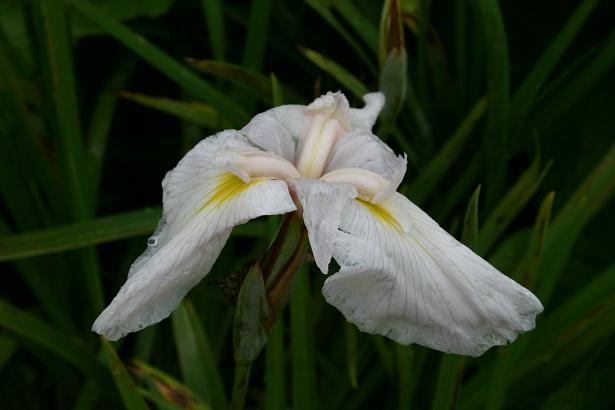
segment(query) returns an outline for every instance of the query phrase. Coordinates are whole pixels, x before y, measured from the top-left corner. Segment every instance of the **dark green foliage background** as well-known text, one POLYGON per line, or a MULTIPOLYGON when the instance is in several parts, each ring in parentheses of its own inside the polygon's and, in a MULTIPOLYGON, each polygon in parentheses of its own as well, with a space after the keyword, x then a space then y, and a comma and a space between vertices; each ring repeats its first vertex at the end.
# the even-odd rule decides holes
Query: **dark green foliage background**
POLYGON ((172 318, 111 345, 90 332, 91 323, 123 283, 129 265, 140 253, 160 214, 160 180, 199 139, 223 129, 242 126, 251 116, 280 102, 304 104, 327 90, 342 90, 356 107, 364 90, 387 89, 388 100, 402 103, 400 114, 383 119, 375 129, 396 151, 409 153, 408 173, 401 189, 452 233, 474 247, 499 268, 532 288, 546 305, 535 330, 509 346, 493 349, 478 359, 461 359, 417 346, 403 347, 383 338, 359 333, 319 294, 324 278, 311 263, 302 269, 289 307, 253 368, 246 407, 264 409, 480 408, 607 409, 615 407, 615 217, 613 213, 615 182, 615 9, 611 1, 402 0, 405 48, 408 63, 382 69, 391 45, 380 41, 382 2, 367 0, 246 1, 196 0, 0 0, 0 409, 227 408, 233 379, 232 319, 234 307, 218 286, 219 281, 265 252, 280 218, 263 218, 236 229, 208 278, 195 288, 172 318))

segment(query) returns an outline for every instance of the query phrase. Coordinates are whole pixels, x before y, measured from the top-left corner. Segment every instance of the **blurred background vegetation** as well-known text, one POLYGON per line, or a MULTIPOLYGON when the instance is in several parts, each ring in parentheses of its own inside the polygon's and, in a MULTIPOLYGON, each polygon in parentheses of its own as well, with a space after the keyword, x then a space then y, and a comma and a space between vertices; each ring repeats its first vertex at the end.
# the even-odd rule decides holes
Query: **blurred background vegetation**
POLYGON ((242 1, 202 0, 0 0, 0 375, 0 409, 180 409, 227 409, 233 378, 232 320, 234 307, 217 283, 268 248, 278 218, 260 219, 236 229, 209 277, 194 289, 172 318, 111 345, 89 331, 94 319, 123 283, 130 263, 140 254, 160 215, 161 179, 198 140, 222 129, 242 126, 256 113, 282 102, 304 104, 327 90, 342 90, 357 107, 364 92, 380 89, 387 93, 387 105, 376 130, 396 151, 409 154, 408 172, 401 190, 445 227, 505 272, 535 291, 545 305, 536 329, 509 346, 493 349, 478 359, 451 356, 417 346, 403 347, 383 338, 359 333, 319 294, 324 278, 311 264, 302 269, 289 307, 253 368, 246 406, 259 409, 479 409, 483 408, 608 409, 615 407, 615 218, 613 213, 615 182, 615 8, 612 1, 442 0, 374 1, 370 0, 242 1))

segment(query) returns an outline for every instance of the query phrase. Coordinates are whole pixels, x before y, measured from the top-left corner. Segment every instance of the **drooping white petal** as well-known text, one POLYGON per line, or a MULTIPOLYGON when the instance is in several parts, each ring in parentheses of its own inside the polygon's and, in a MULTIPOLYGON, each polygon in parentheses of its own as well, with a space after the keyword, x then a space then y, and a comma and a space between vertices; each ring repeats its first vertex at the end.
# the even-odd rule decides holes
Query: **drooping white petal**
POLYGON ((354 108, 350 108, 350 115, 351 127, 354 129, 364 129, 370 132, 385 103, 385 97, 383 93, 379 92, 365 94, 363 97, 365 103, 364 107, 360 109, 354 108))
POLYGON ((532 293, 503 274, 443 230, 425 213, 400 194, 396 193, 378 205, 354 201, 345 213, 335 245, 334 256, 342 269, 326 280, 323 292, 327 301, 335 306, 363 331, 387 336, 403 344, 416 343, 445 352, 477 356, 493 346, 505 344, 515 339, 518 334, 534 328, 535 316, 543 310, 541 303, 532 293))
MULTIPOLYGON (((262 149, 273 153, 293 163, 295 159, 296 144, 300 135, 291 135, 292 126, 284 126, 274 115, 275 110, 270 110, 255 116, 241 131, 253 143, 262 149)), ((289 111, 284 106, 276 108, 279 111, 284 110, 289 111)), ((297 122, 287 119, 287 123, 297 122)), ((292 108, 291 111, 297 111, 292 108)))
POLYGON ((372 202, 378 202, 382 199, 387 197, 397 189, 405 174, 407 161, 405 156, 398 156, 381 140, 370 132, 363 130, 353 130, 338 141, 334 148, 330 159, 325 170, 325 173, 344 168, 362 168, 378 174, 386 178, 390 183, 387 189, 381 193, 381 195, 372 202))
POLYGON ((150 240, 148 249, 131 267, 128 279, 112 302, 102 313, 93 325, 93 330, 103 335, 110 340, 116 340, 130 332, 136 331, 164 319, 174 310, 186 293, 208 273, 219 254, 233 227, 259 216, 287 213, 296 209, 284 181, 279 180, 257 179, 245 184, 240 178, 217 165, 212 156, 220 154, 222 148, 245 149, 245 141, 236 133, 223 133, 204 140, 185 156, 176 168, 168 173, 164 181, 163 219, 154 235, 150 240))
POLYGON ((302 179, 294 179, 289 182, 294 186, 303 209, 303 219, 308 232, 308 236, 315 259, 317 265, 323 273, 328 274, 328 266, 332 256, 335 237, 342 218, 342 214, 352 200, 358 195, 357 191, 353 186, 344 184, 333 184, 318 180, 302 179))

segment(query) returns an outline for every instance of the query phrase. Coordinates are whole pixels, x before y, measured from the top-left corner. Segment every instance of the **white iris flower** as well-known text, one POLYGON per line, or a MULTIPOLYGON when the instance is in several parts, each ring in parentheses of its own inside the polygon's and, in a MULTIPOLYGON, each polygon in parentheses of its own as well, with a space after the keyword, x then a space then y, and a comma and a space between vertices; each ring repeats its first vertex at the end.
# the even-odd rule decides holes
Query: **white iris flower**
POLYGON ((93 329, 112 341, 158 322, 170 315, 190 289, 208 273, 234 227, 259 216, 281 214, 301 209, 316 264, 325 275, 332 257, 342 268, 324 282, 324 298, 362 331, 386 336, 402 344, 416 343, 445 352, 476 356, 493 346, 505 344, 534 327, 535 317, 544 308, 532 293, 503 274, 450 235, 424 212, 396 190, 406 172, 406 158, 398 155, 370 131, 385 102, 381 93, 365 94, 365 108, 351 109, 345 96, 339 92, 323 95, 307 106, 293 105, 280 106, 257 115, 241 130, 227 130, 205 139, 189 152, 163 180, 163 217, 145 252, 131 267, 126 282, 112 302, 94 323, 93 329))

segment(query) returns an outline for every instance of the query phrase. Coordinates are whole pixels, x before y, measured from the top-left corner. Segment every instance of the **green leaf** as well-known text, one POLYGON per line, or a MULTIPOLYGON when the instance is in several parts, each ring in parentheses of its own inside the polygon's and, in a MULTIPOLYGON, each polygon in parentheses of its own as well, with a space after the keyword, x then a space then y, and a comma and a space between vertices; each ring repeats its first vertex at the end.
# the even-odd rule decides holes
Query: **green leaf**
POLYGON ((478 245, 478 205, 481 188, 481 185, 478 185, 471 198, 466 209, 464 220, 462 236, 462 242, 472 250, 477 251, 478 245))
POLYGON ((483 254, 488 252, 510 224, 532 197, 538 188, 544 177, 550 168, 551 162, 546 165, 541 172, 540 167, 540 155, 537 154, 530 167, 522 174, 514 185, 500 201, 487 218, 481 229, 481 234, 479 244, 479 249, 483 254))
POLYGON ((352 49, 357 56, 361 59, 366 66, 371 72, 375 72, 376 70, 373 60, 364 50, 356 40, 356 36, 354 36, 346 29, 332 12, 329 6, 324 3, 327 3, 321 0, 305 0, 305 2, 327 22, 344 40, 352 49))
MULTIPOLYGON (((8 235, 0 236, 0 261, 13 260, 86 247, 93 245, 149 234, 154 230, 160 218, 161 212, 159 208, 147 208, 142 210, 112 215, 78 223, 64 225, 17 235, 8 235)), ((253 221, 248 224, 238 226, 234 231, 234 235, 238 236, 259 237, 265 233, 265 221, 253 221)))
POLYGON ((217 362, 212 353, 210 343, 193 306, 186 298, 172 314, 172 321, 176 346, 179 358, 179 362, 182 373, 182 377, 188 387, 198 394, 215 409, 224 409, 228 407, 223 384, 217 366, 217 362))
POLYGON ((6 334, 0 334, 0 372, 4 367, 11 359, 18 350, 19 348, 19 343, 12 337, 6 334))
POLYGON ((593 171, 576 191, 557 215, 547 236, 543 253, 537 272, 537 294, 545 306, 547 306, 560 274, 566 263, 578 235, 587 222, 604 206, 611 197, 615 188, 615 145, 613 145, 593 171))
POLYGON ((79 369, 88 376, 102 381, 102 375, 101 368, 97 362, 95 355, 75 340, 62 333, 32 314, 16 308, 4 300, 0 298, 0 327, 20 338, 33 343, 45 350, 61 358, 70 364, 79 369))
POLYGON ((103 161, 105 157, 110 132, 118 100, 118 96, 117 92, 122 89, 127 82, 134 71, 136 66, 136 60, 132 58, 128 58, 121 61, 118 66, 103 87, 95 103, 87 131, 86 146, 86 155, 88 163, 87 170, 89 174, 88 183, 88 195, 92 198, 91 202, 93 207, 97 207, 103 161))
MULTIPOLYGON (((56 140, 59 145, 61 162, 63 169, 64 184, 70 198, 70 209, 71 217, 76 220, 82 220, 88 215, 87 208, 89 204, 85 204, 85 182, 83 176, 85 168, 84 155, 78 108, 78 103, 70 40, 66 28, 67 24, 64 13, 64 3, 60 0, 52 0, 47 2, 41 3, 47 40, 49 67, 51 71, 52 96, 54 105, 56 110, 55 114, 58 130, 55 136, 56 140)), ((100 301, 100 307, 102 307, 102 300, 99 295, 100 301)))
POLYGON ((551 378, 563 373, 568 369, 579 367, 574 364, 586 359, 589 355, 615 335, 615 323, 612 319, 615 312, 615 265, 613 265, 596 277, 550 315, 537 330, 533 338, 532 350, 533 354, 518 367, 515 374, 516 379, 524 378, 526 382, 538 385, 544 383, 544 376, 551 378))
POLYGON ((269 30, 269 23, 271 16, 272 4, 272 0, 252 0, 250 10, 250 15, 247 28, 243 58, 243 65, 251 69, 258 71, 262 69, 267 43, 267 39, 269 30))
POLYGON ((537 108, 535 114, 538 129, 547 129, 559 120, 576 103, 592 89, 602 78, 609 73, 615 63, 615 34, 612 34, 603 40, 597 50, 589 60, 580 68, 576 70, 566 78, 562 79, 563 83, 560 87, 557 87, 548 94, 537 108))
POLYGON ((197 101, 191 102, 180 101, 161 97, 156 97, 137 93, 127 92, 121 92, 120 96, 124 98, 154 109, 171 115, 184 120, 213 129, 217 129, 220 125, 220 116, 218 112, 210 106, 197 101))
POLYGON ((429 95, 428 88, 430 77, 435 78, 435 71, 428 74, 429 60, 429 56, 428 33, 430 13, 431 4, 431 0, 417 0, 418 31, 417 36, 417 53, 415 65, 416 67, 416 83, 418 95, 418 100, 425 104, 429 104, 429 95))
POLYGON ((457 399, 461 386, 461 380, 463 371, 464 359, 462 356, 447 354, 440 354, 441 358, 431 410, 447 409, 451 409, 455 408, 457 399))
POLYGON ((403 346, 398 344, 394 344, 394 350, 396 354, 397 375, 394 380, 398 386, 399 404, 399 410, 408 409, 411 405, 415 396, 417 387, 419 385, 421 372, 426 360, 426 350, 416 346, 403 346))
POLYGON ((540 327, 536 330, 535 343, 537 350, 555 348, 552 338, 557 335, 561 337, 560 342, 571 341, 573 331, 578 335, 582 335, 585 328, 589 325, 588 321, 598 314, 600 306, 610 303, 615 302, 615 265, 613 265, 595 277, 588 280, 586 285, 548 315, 546 319, 541 322, 540 327))
POLYGON ((166 373, 139 360, 134 360, 129 367, 129 370, 140 379, 150 385, 152 389, 158 394, 154 394, 147 390, 139 389, 140 394, 148 400, 164 408, 179 409, 207 410, 212 408, 207 403, 203 402, 189 387, 181 383, 166 373))
POLYGON ((11 260, 41 255, 89 246, 112 241, 146 234, 153 231, 160 217, 160 209, 145 209, 145 210, 110 216, 83 222, 61 226, 19 235, 6 235, 0 237, 0 261, 11 260))
MULTIPOLYGON (((77 94, 71 54, 71 44, 66 28, 67 24, 64 13, 64 3, 60 0, 53 0, 41 4, 45 31, 51 81, 51 89, 58 135, 54 136, 58 145, 60 162, 63 169, 63 178, 69 200, 66 204, 71 220, 81 221, 86 219, 93 214, 94 208, 87 195, 85 176, 87 175, 84 149, 79 119, 77 94)), ((81 267, 84 271, 83 279, 85 288, 88 295, 88 302, 94 312, 101 311, 104 305, 104 300, 97 256, 94 248, 89 248, 79 253, 81 267)))
POLYGON ((358 336, 358 332, 356 328, 353 324, 347 322, 345 324, 346 357, 347 371, 350 384, 353 389, 358 389, 358 376, 357 363, 358 359, 357 356, 358 342, 357 340, 358 336))
POLYGON ((114 380, 116 386, 120 394, 123 403, 127 410, 147 410, 148 407, 141 396, 134 382, 130 377, 126 369, 111 344, 107 341, 101 338, 103 356, 114 380))
POLYGON ((553 204, 556 194, 552 191, 546 196, 541 205, 534 225, 528 247, 527 253, 525 257, 516 269, 512 277, 521 283, 527 288, 532 289, 536 279, 535 276, 543 253, 545 240, 546 236, 548 232, 553 204))
POLYGON ((472 3, 477 9, 477 14, 479 18, 478 26, 483 28, 483 33, 486 44, 486 67, 488 107, 487 116, 487 126, 483 141, 485 146, 485 158, 487 170, 486 193, 486 205, 489 209, 503 190, 506 177, 506 146, 508 127, 510 81, 508 47, 508 43, 503 20, 497 0, 479 0, 472 3))
POLYGON ((218 61, 225 61, 226 47, 225 24, 222 2, 219 0, 201 0, 201 4, 205 15, 207 31, 209 35, 209 41, 214 59, 218 61))
POLYGON ((450 167, 459 157, 468 142, 473 131, 485 112, 486 106, 486 102, 484 98, 479 100, 458 127, 441 150, 438 153, 420 173, 418 177, 410 184, 409 188, 405 190, 414 202, 420 205, 426 200, 433 189, 442 179, 450 167))
POLYGON ((549 46, 543 53, 513 97, 511 104, 510 123, 513 126, 524 120, 534 105, 536 98, 544 83, 548 78, 564 53, 569 46, 576 37, 579 31, 589 16, 598 4, 599 0, 585 0, 580 4, 549 46))
POLYGON ((354 95, 359 98, 362 98, 365 94, 369 92, 368 88, 349 71, 334 61, 308 48, 300 48, 301 52, 312 62, 334 78, 354 95))
POLYGON ((256 97, 265 104, 270 105, 272 96, 271 92, 270 81, 268 77, 250 68, 235 64, 224 62, 209 60, 195 60, 189 59, 188 62, 194 69, 213 76, 231 81, 235 85, 240 86, 242 90, 256 97))
POLYGON ((284 100, 283 91, 281 86, 275 74, 271 73, 270 76, 271 82, 272 102, 273 102, 272 106, 275 107, 282 105, 284 100))
POLYGON ((189 69, 149 42, 143 37, 135 33, 122 24, 118 22, 93 4, 83 0, 67 0, 77 11, 93 21, 108 33, 184 89, 196 97, 211 105, 221 113, 235 126, 240 126, 246 123, 249 119, 243 109, 236 104, 221 92, 199 77, 189 69))
MULTIPOLYGON (((553 371, 553 377, 564 370, 560 367, 554 367, 562 360, 566 363, 572 363, 594 346, 615 331, 611 315, 614 314, 615 299, 613 275, 613 266, 607 272, 594 280, 568 302, 541 322, 534 332, 521 337, 510 347, 511 351, 502 358, 497 367, 486 368, 468 384, 466 396, 469 400, 463 408, 472 408, 480 404, 489 391, 493 395, 490 399, 492 408, 500 408, 509 383, 513 388, 515 382, 523 378, 524 383, 528 383, 528 375, 538 374, 535 382, 546 377, 545 371, 553 371), (518 361, 523 351, 534 352, 531 360, 518 361), (490 380, 497 384, 486 390, 485 385, 490 380), (536 368, 547 362, 549 364, 539 373, 536 368), (560 351, 563 359, 557 360, 553 356, 560 351)), ((609 199, 615 188, 615 146, 613 146, 593 171, 557 215, 547 233, 541 258, 536 273, 537 286, 535 292, 549 313, 549 300, 557 281, 559 275, 567 263, 575 241, 582 228, 609 199)))
POLYGON ((352 28, 358 36, 360 36, 374 54, 378 52, 378 29, 372 21, 351 1, 339 1, 333 3, 333 4, 337 11, 352 28))
POLYGON ((13 216, 22 226, 33 225, 37 222, 32 220, 36 212, 28 212, 28 216, 21 218, 20 215, 37 203, 32 196, 35 187, 39 187, 51 198, 58 199, 58 186, 55 180, 57 172, 51 168, 39 143, 37 136, 37 130, 28 111, 29 102, 24 87, 28 80, 19 75, 19 68, 15 65, 17 58, 11 50, 0 24, 0 113, 0 136, 2 145, 0 151, 7 168, 0 173, 0 177, 3 185, 14 185, 16 189, 12 189, 11 195, 5 195, 5 200, 13 216), (11 159, 17 156, 30 159, 26 164, 12 163, 11 159), (18 198, 26 195, 30 196, 30 200, 16 205, 18 198), (28 190, 21 189, 20 181, 27 184, 32 188, 28 190), (14 176, 21 175, 20 179, 14 176))
POLYGON ((317 408, 319 402, 316 385, 316 370, 315 366, 316 360, 313 337, 313 330, 310 312, 311 292, 310 288, 309 269, 305 263, 298 274, 290 303, 290 326, 292 394, 293 409, 300 410, 311 410, 317 408))

